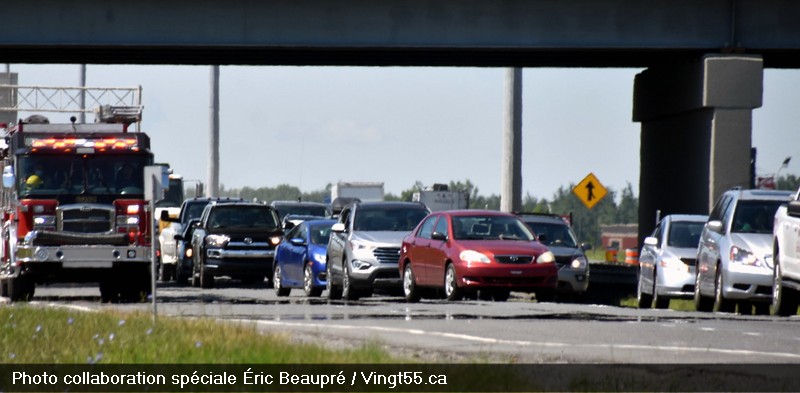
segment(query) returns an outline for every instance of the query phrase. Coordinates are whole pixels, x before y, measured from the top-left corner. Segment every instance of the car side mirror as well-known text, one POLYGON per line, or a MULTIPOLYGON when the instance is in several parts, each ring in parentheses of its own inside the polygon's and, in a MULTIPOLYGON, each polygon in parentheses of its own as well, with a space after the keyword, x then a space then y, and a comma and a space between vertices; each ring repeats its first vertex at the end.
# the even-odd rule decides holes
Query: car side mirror
POLYGON ((591 250, 593 248, 591 244, 587 243, 581 243, 581 248, 585 251, 591 250))
POLYGON ((331 227, 331 231, 339 233, 345 232, 345 227, 344 223, 336 223, 331 227))
POLYGON ((174 240, 183 241, 184 239, 182 235, 180 234, 176 234, 173 236, 174 240))
POLYGON ((15 183, 15 176, 13 172, 13 168, 10 166, 6 166, 3 170, 2 179, 2 183, 4 188, 13 188, 13 187, 15 183))
POLYGON ((658 246, 658 239, 654 237, 646 237, 644 240, 644 244, 646 245, 653 246, 658 246))
POLYGON ((709 230, 719 233, 723 233, 723 225, 721 221, 719 220, 712 220, 707 223, 706 226, 709 230))
POLYGON ((302 238, 293 238, 289 240, 291 244, 295 245, 296 246, 304 246, 306 245, 306 241, 302 238))
POLYGON ((431 239, 436 240, 442 241, 446 241, 447 240, 447 236, 441 232, 435 231, 431 233, 431 239))
POLYGON ((169 212, 166 210, 162 210, 159 217, 160 221, 165 222, 178 222, 178 220, 170 217, 169 212))
POLYGON ((796 217, 800 217, 800 201, 790 201, 788 204, 787 209, 787 213, 789 216, 796 217))

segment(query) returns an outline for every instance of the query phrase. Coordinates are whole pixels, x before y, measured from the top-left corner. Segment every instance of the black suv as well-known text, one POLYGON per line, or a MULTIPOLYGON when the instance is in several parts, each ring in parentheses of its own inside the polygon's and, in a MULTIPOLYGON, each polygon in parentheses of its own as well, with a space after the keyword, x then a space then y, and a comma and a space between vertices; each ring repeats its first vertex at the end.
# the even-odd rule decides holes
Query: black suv
POLYGON ((176 241, 174 249, 168 248, 162 248, 162 254, 173 253, 176 260, 174 275, 175 280, 180 284, 187 284, 191 274, 193 265, 192 260, 192 251, 190 242, 193 231, 205 207, 212 202, 245 202, 240 198, 212 198, 204 197, 187 199, 182 202, 178 218, 171 218, 167 211, 162 211, 160 221, 178 223, 177 228, 167 228, 175 231, 171 234, 176 241))
POLYGON ((213 287, 215 277, 226 276, 248 283, 263 282, 264 278, 271 278, 276 245, 281 241, 283 234, 276 211, 266 204, 240 202, 236 203, 212 202, 205 207, 199 221, 195 226, 191 241, 193 253, 193 268, 192 281, 193 285, 205 288, 213 287))

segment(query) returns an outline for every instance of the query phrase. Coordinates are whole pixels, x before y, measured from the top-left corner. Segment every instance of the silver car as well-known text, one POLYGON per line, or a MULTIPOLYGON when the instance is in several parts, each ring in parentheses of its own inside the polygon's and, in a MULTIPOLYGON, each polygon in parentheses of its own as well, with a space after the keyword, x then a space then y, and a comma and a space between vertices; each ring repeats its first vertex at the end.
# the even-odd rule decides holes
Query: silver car
POLYGON ((772 235, 774 215, 780 205, 788 202, 792 194, 788 191, 734 189, 725 192, 716 203, 703 230, 698 249, 694 296, 695 307, 699 311, 709 311, 734 312, 738 302, 741 314, 749 314, 754 305, 757 314, 769 315, 769 308, 772 298, 773 271, 772 254, 772 235))
POLYGON ((698 242, 704 226, 709 216, 705 215, 667 215, 660 222, 652 234, 644 240, 644 245, 641 250, 639 258, 639 276, 637 294, 638 308, 650 308, 654 303, 656 308, 669 308, 670 299, 677 298, 683 298, 692 299, 694 292, 695 270, 698 242))
POLYGON ((430 212, 423 204, 411 202, 357 202, 347 206, 341 211, 338 222, 332 226, 327 251, 327 289, 329 299, 338 299, 355 300, 361 297, 370 297, 375 288, 401 290, 401 281, 398 269, 400 250, 403 239, 430 212))

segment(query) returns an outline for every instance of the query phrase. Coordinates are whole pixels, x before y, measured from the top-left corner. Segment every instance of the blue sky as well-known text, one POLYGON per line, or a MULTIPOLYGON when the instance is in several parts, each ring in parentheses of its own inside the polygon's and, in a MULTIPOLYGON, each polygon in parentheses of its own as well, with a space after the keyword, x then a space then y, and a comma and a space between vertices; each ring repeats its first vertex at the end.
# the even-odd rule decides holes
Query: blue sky
MULTIPOLYGON (((336 181, 383 181, 387 192, 397 194, 419 181, 425 184, 470 179, 483 194, 499 193, 505 69, 496 68, 307 67, 222 66, 220 73, 220 182, 229 188, 293 185, 310 192, 336 181)), ((619 191, 630 182, 638 194, 639 168, 639 124, 631 121, 633 77, 640 69, 562 69, 532 68, 523 70, 523 193, 549 199, 559 187, 578 182, 592 171, 604 185, 619 191)), ((151 137, 153 150, 158 162, 167 162, 187 179, 206 180, 209 124, 210 66, 88 65, 86 86, 109 87, 143 86, 144 113, 142 127, 151 137)), ((758 149, 758 174, 775 173, 786 156, 798 156, 781 174, 796 173, 800 165, 800 111, 795 110, 800 98, 800 71, 767 69, 765 73, 763 106, 753 113, 753 143, 758 149)), ((19 74, 19 85, 78 86, 80 66, 10 64, 11 71, 19 74)))

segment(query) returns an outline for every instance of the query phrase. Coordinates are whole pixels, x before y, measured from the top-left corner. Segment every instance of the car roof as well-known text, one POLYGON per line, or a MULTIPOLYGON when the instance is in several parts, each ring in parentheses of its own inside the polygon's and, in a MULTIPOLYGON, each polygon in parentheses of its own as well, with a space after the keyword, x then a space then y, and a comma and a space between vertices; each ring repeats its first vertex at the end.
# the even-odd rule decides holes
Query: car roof
POLYGON ((279 200, 278 200, 274 200, 269 204, 274 207, 280 205, 293 205, 322 206, 326 207, 329 205, 322 203, 318 202, 304 201, 279 200))
POLYGON ((446 214, 453 216, 508 216, 517 217, 513 214, 494 210, 467 209, 460 209, 456 210, 449 210, 436 212, 446 214))
POLYGON ((708 220, 708 215, 686 214, 671 214, 663 217, 663 221, 668 219, 672 222, 679 221, 704 222, 708 220))
POLYGON ((726 193, 733 194, 737 199, 744 200, 787 200, 792 197, 795 193, 794 191, 778 190, 752 189, 733 189, 726 192, 726 193))
POLYGON ((355 202, 355 205, 361 207, 379 207, 383 206, 388 207, 419 207, 422 209, 428 209, 425 205, 419 202, 392 201, 377 201, 375 202, 355 202))
POLYGON ((558 224, 569 225, 562 217, 554 214, 544 213, 514 213, 517 215, 525 222, 548 223, 553 223, 558 224))

